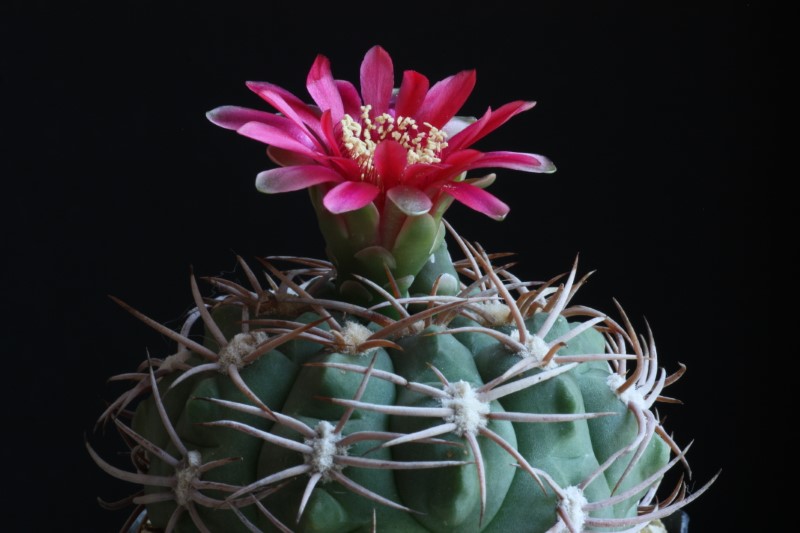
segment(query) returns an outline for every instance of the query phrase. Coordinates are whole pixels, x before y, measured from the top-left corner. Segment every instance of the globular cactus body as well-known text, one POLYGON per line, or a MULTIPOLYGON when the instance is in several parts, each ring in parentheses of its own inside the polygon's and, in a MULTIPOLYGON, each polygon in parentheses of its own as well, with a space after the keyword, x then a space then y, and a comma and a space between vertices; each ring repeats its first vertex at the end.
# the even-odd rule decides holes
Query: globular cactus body
MULTIPOLYGON (((153 526, 180 531, 294 530, 320 532, 379 531, 544 531, 610 525, 606 530, 625 530, 640 521, 649 489, 657 488, 674 443, 664 441, 658 422, 648 409, 647 393, 658 395, 666 380, 653 366, 654 348, 630 329, 595 311, 568 305, 577 286, 574 269, 565 284, 528 291, 523 284, 499 279, 485 254, 479 257, 487 274, 475 273, 458 264, 458 270, 473 277, 460 283, 458 295, 387 296, 394 308, 384 313, 325 298, 331 286, 317 268, 309 291, 301 288, 302 269, 281 274, 273 290, 251 289, 220 279, 211 280, 228 294, 215 300, 202 301, 193 280, 197 307, 192 316, 205 322, 203 343, 191 341, 190 328, 171 334, 181 348, 177 354, 151 363, 157 371, 140 378, 153 384, 159 371, 158 393, 139 403, 131 426, 138 438, 134 450, 143 486, 148 519, 153 526), (633 360, 638 377, 627 395, 618 391, 626 368, 633 360)), ((117 401, 114 413, 126 406, 117 401)))

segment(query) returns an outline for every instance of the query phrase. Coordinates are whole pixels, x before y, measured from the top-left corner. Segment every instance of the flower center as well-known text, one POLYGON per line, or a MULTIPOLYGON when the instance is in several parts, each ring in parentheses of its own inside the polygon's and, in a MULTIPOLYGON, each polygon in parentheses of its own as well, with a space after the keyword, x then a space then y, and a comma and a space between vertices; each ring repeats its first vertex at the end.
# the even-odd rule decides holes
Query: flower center
POLYGON ((447 146, 446 133, 426 122, 420 125, 413 118, 400 116, 394 117, 386 112, 375 117, 371 116, 372 105, 361 106, 360 122, 346 113, 341 121, 343 145, 353 160, 357 161, 362 170, 361 180, 375 181, 381 176, 377 176, 374 167, 374 153, 380 143, 387 139, 396 141, 407 150, 406 158, 408 166, 417 163, 429 164, 441 162, 441 151, 447 146))

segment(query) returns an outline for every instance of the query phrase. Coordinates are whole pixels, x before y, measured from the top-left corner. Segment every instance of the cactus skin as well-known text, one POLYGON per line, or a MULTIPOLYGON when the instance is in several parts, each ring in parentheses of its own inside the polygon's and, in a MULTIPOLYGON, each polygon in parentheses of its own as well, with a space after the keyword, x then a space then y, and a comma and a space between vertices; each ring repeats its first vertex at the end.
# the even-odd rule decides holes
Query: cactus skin
MULTIPOLYGON (((597 312, 566 305, 583 280, 575 282, 575 269, 559 289, 520 290, 516 301, 505 288, 514 278, 494 275, 487 255, 466 247, 470 260, 453 265, 444 246, 411 288, 419 290, 426 280, 446 280, 458 271, 462 279, 460 296, 409 305, 383 292, 395 309, 382 314, 325 298, 337 292, 327 269, 318 265, 283 274, 264 260, 279 289, 245 288, 219 278, 210 280, 227 294, 207 310, 192 278, 198 317, 205 323, 202 347, 190 343, 189 329, 169 335, 183 347, 172 359, 150 361, 155 373, 146 372, 139 385, 159 379, 158 396, 148 395, 139 401, 131 427, 139 438, 131 453, 139 473, 124 479, 142 484, 147 516, 153 527, 177 531, 276 531, 338 532, 361 531, 568 531, 564 516, 575 530, 621 531, 650 518, 636 516, 651 499, 670 460, 671 449, 683 454, 636 397, 622 395, 609 385, 609 375, 626 373, 625 361, 614 358, 623 353, 636 360, 634 388, 644 386, 638 398, 659 394, 667 378, 646 364, 655 356, 654 346, 641 344, 623 313, 624 326, 597 312), (342 436, 373 431, 371 438, 353 437, 345 456, 397 462, 429 462, 427 467, 400 469, 385 465, 340 465, 322 473, 303 506, 302 502, 313 472, 302 472, 258 487, 258 480, 303 467, 306 455, 279 438, 302 444, 328 421, 330 430, 343 422, 342 436), (380 447, 380 443, 448 423, 447 417, 420 415, 420 408, 442 409, 441 391, 463 380, 473 391, 498 396, 487 402, 489 413, 470 435, 459 430, 442 431, 427 440, 380 447), (178 460, 183 456, 178 443, 214 467, 200 473, 195 490, 181 500, 174 487, 177 467, 160 457, 154 446, 178 460), (232 371, 209 356, 226 352, 219 339, 242 339, 263 349, 254 360, 232 371), (524 320, 529 339, 546 328, 543 340, 554 352, 537 362, 536 355, 515 353, 513 341, 521 341, 514 315, 524 320), (570 514, 565 490, 576 485, 593 509, 570 514), (330 331, 357 320, 370 337, 352 341, 330 331), (558 422, 508 420, 515 413, 574 415, 571 420, 558 422), (513 311, 498 324, 485 318, 487 297, 513 311), (539 374, 548 378, 505 394, 501 388, 539 374), (503 373, 527 360, 528 367, 503 378, 503 373), (299 272, 317 280, 301 287, 299 272), (529 464, 525 467, 506 448, 514 449, 529 464), (478 261, 488 280, 470 269, 478 261), (383 406, 396 406, 400 412, 382 412, 383 406), (285 291, 298 288, 300 298, 285 291)), ((121 396, 103 416, 123 427, 116 416, 148 388, 121 396)), ((696 498, 705 489, 672 503, 671 512, 696 498)), ((92 451, 97 463, 113 475, 122 476, 92 451)), ((256 278, 242 261, 251 282, 256 278)))

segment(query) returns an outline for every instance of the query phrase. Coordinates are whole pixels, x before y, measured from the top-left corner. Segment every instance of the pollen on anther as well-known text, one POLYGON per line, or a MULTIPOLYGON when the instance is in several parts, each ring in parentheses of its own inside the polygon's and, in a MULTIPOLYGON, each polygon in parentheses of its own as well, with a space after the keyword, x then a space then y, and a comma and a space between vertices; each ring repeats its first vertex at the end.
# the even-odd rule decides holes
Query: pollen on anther
POLYGON ((342 129, 342 145, 352 159, 358 163, 363 172, 363 178, 380 185, 381 177, 376 174, 374 163, 374 154, 381 141, 391 139, 403 146, 407 151, 406 161, 409 165, 417 163, 432 164, 441 162, 441 153, 447 146, 447 134, 425 121, 422 129, 413 118, 403 116, 393 117, 387 113, 372 117, 370 104, 361 107, 360 122, 346 113, 340 122, 342 129), (409 130, 415 131, 413 137, 409 134, 409 130))

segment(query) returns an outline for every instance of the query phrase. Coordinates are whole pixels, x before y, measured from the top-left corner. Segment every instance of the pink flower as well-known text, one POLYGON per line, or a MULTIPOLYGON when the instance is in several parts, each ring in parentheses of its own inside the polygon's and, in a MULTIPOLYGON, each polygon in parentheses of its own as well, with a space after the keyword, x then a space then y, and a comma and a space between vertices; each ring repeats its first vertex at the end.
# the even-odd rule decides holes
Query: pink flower
POLYGON ((380 212, 388 199, 409 215, 433 212, 451 197, 473 209, 496 219, 502 219, 510 209, 506 204, 477 185, 463 179, 467 171, 486 168, 506 168, 529 172, 553 172, 555 168, 550 161, 539 155, 506 151, 482 152, 469 147, 517 114, 532 108, 535 102, 515 101, 494 110, 488 109, 482 117, 471 122, 455 116, 473 90, 476 77, 474 70, 462 71, 431 86, 426 77, 414 71, 405 71, 399 89, 395 91, 392 59, 383 48, 376 46, 368 51, 361 65, 361 92, 350 82, 334 79, 328 58, 319 54, 308 75, 306 86, 316 105, 308 105, 284 89, 266 82, 249 82, 247 86, 279 112, 272 113, 232 106, 223 106, 208 113, 208 118, 215 124, 269 145, 268 154, 279 167, 261 172, 256 179, 257 189, 267 193, 288 192, 317 186, 324 187, 324 207, 336 214, 356 210, 374 202, 380 212))

